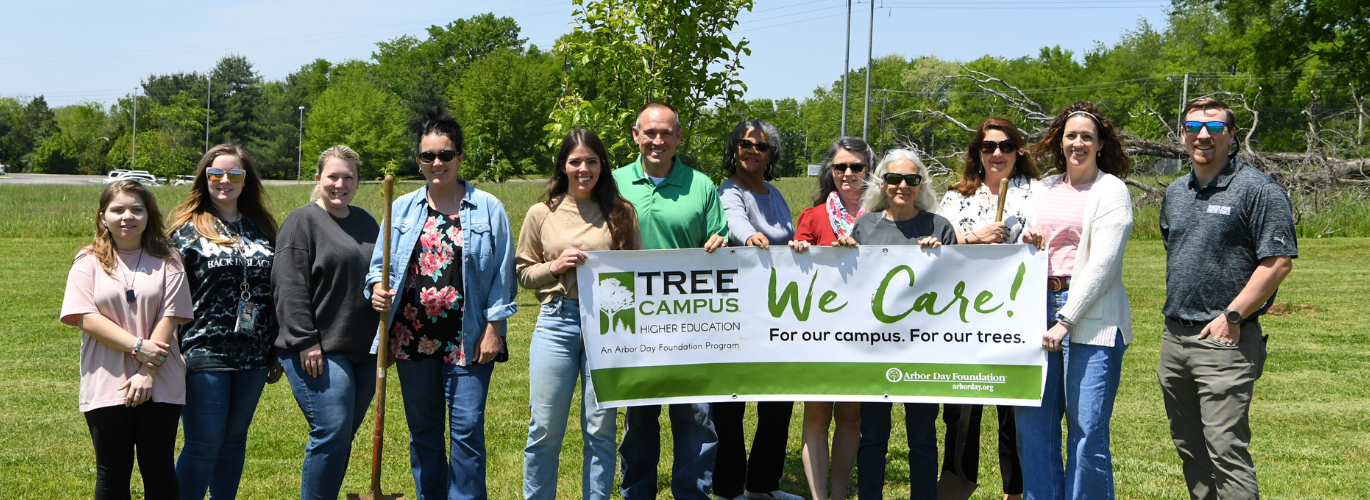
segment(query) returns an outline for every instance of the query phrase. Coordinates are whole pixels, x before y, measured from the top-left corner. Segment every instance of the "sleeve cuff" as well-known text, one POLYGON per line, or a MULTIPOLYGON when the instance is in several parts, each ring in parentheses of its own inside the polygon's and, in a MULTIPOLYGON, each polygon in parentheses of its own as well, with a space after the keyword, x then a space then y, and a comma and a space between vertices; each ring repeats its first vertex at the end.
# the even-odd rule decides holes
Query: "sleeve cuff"
POLYGON ((485 309, 485 317, 486 321, 504 321, 513 315, 517 310, 517 304, 512 301, 508 303, 485 309))

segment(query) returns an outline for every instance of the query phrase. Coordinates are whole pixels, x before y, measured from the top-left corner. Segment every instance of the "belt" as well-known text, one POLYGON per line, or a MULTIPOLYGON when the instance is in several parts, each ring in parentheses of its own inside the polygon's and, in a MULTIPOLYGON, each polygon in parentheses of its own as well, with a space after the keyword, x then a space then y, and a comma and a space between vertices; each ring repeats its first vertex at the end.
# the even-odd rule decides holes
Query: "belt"
POLYGON ((1049 277, 1047 281, 1047 290, 1050 292, 1055 292, 1067 290, 1070 288, 1070 283, 1071 277, 1067 276, 1063 276, 1061 277, 1049 277))
MULTIPOLYGON (((1205 326, 1213 320, 1197 321, 1188 320, 1176 317, 1166 317, 1166 321, 1172 321, 1188 327, 1200 327, 1205 326)), ((1240 322, 1238 326, 1243 326, 1248 323, 1255 323, 1258 318, 1254 317, 1249 317, 1240 322)))

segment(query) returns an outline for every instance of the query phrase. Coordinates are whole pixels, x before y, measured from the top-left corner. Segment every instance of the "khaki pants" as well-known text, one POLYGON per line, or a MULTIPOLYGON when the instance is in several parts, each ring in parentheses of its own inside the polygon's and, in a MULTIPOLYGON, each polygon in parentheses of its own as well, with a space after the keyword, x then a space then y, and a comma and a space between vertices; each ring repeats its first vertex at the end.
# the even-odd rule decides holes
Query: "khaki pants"
POLYGON ((1209 337, 1201 340, 1197 338, 1204 324, 1190 326, 1167 318, 1164 327, 1159 364, 1157 369, 1173 441, 1182 460, 1184 474, 1191 497, 1196 500, 1259 499, 1254 467, 1248 448, 1251 437, 1248 413, 1255 382, 1262 374, 1267 350, 1260 325, 1253 320, 1242 324, 1237 346, 1222 346, 1209 337))

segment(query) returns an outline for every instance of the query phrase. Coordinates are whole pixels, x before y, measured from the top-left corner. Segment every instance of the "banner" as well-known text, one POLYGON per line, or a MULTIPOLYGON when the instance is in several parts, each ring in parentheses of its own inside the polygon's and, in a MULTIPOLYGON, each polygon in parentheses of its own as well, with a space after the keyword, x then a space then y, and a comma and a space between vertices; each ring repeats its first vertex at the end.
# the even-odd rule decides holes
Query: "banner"
POLYGON ((1045 355, 1040 342, 1046 326, 1046 254, 1029 245, 964 245, 925 250, 915 246, 863 246, 858 249, 815 247, 801 255, 784 246, 725 248, 709 254, 700 249, 590 252, 587 263, 577 269, 583 335, 592 382, 601 407, 691 402, 750 401, 869 401, 961 403, 1038 406, 1044 382, 1045 355))

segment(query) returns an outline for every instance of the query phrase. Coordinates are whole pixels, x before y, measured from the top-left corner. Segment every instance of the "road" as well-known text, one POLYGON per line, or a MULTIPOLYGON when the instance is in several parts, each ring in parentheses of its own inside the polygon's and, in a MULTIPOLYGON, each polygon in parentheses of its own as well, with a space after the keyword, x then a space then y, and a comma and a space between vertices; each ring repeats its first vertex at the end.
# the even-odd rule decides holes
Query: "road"
MULTIPOLYGON (((81 185, 97 185, 102 183, 108 176, 98 175, 76 175, 44 174, 14 173, 0 176, 0 185, 11 184, 81 185)), ((263 184, 268 186, 287 185, 293 185, 299 182, 292 180, 263 180, 263 184)))

